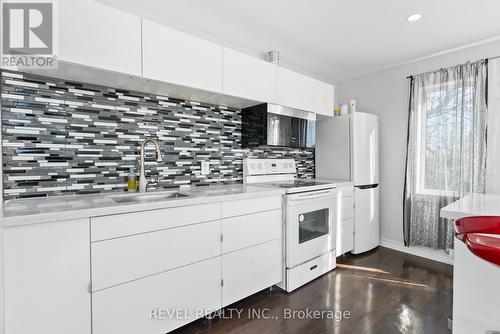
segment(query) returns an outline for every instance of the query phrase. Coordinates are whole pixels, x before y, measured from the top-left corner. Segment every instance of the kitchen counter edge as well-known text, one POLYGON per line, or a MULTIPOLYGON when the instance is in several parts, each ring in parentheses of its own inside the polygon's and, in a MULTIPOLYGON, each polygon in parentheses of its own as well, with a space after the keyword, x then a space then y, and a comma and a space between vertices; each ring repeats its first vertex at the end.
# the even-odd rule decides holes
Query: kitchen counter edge
POLYGON ((189 197, 173 199, 167 199, 144 203, 120 204, 113 201, 112 196, 126 195, 122 193, 112 193, 89 195, 62 196, 49 198, 13 200, 2 205, 0 227, 11 227, 86 218, 162 209, 195 205, 223 201, 230 201, 285 194, 283 189, 266 188, 240 185, 216 186, 210 189, 190 190, 177 190, 182 193, 190 193, 189 197), (45 205, 61 200, 60 208, 52 211, 41 212, 45 205), (26 209, 12 209, 8 213, 5 209, 16 205, 25 205, 26 209), (86 207, 68 209, 71 205, 78 202, 86 207), (217 190, 223 193, 209 193, 217 190))

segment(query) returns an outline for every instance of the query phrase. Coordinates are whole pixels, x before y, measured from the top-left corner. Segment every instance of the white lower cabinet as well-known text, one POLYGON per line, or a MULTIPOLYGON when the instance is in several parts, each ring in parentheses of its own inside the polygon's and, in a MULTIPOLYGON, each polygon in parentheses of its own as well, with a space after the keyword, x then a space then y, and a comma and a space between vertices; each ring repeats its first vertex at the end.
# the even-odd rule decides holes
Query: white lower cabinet
POLYGON ((98 290, 130 281, 212 257, 220 256, 221 249, 220 232, 220 221, 203 223, 191 225, 159 231, 92 243, 92 291, 98 290))
POLYGON ((278 283, 282 280, 282 264, 283 260, 282 253, 282 239, 275 240, 234 252, 222 256, 222 275, 223 279, 222 298, 222 307, 226 306, 266 288, 278 283))
POLYGON ((280 209, 281 211, 282 205, 282 197, 280 194, 279 196, 265 197, 256 198, 249 200, 239 200, 225 201, 221 203, 221 212, 222 218, 226 218, 230 217, 247 215, 265 211, 280 209))
POLYGON ((253 199, 220 202, 216 204, 219 211, 215 211, 213 206, 208 204, 186 207, 181 210, 158 210, 135 214, 121 215, 128 227, 120 228, 118 216, 103 217, 92 220, 92 229, 100 235, 92 245, 92 306, 93 334, 133 333, 150 334, 165 333, 277 283, 282 280, 282 212, 280 195, 253 199), (200 222, 203 212, 211 213, 205 218, 224 217, 208 222, 200 222), (113 239, 113 224, 119 232, 113 239), (144 232, 130 236, 131 230, 144 232), (161 230, 150 230, 157 227, 168 227, 161 230), (107 231, 101 228, 98 224, 105 224, 107 231), (141 215, 149 219, 140 220, 141 215), (105 235, 112 239, 101 239, 105 235), (165 217, 170 217, 168 224, 165 217), (134 227, 131 221, 137 222, 134 227))
POLYGON ((221 260, 219 256, 173 270, 93 293, 92 302, 92 334, 162 334, 177 328, 211 312, 221 308, 221 260))
POLYGON ((353 186, 338 187, 338 198, 337 211, 338 215, 336 219, 337 230, 336 237, 336 256, 339 256, 353 250, 354 244, 354 207, 353 186))
POLYGON ((0 333, 15 334, 33 333, 42 334, 164 334, 281 281, 283 264, 281 196, 269 196, 252 199, 227 201, 173 208, 15 227, 0 228, 0 247, 0 267, 3 271, 0 281, 0 333))
POLYGON ((90 239, 88 218, 76 220, 5 228, 3 237, 4 273, 4 325, 6 334, 23 334, 27 333, 48 334, 91 334, 91 295, 89 291, 90 277, 90 256, 89 247, 90 239))
POLYGON ((251 214, 223 219, 221 229, 223 237, 222 250, 223 254, 254 245, 276 239, 281 238, 282 234, 282 211, 279 209, 251 214))
POLYGON ((220 219, 221 212, 220 203, 208 203, 195 206, 196 210, 193 210, 193 206, 186 206, 146 211, 97 217, 91 219, 91 240, 92 242, 138 234, 157 231, 220 219))
POLYGON ((343 220, 339 222, 337 230, 336 249, 336 256, 339 256, 353 250, 354 244, 354 218, 348 218, 350 219, 343 220))

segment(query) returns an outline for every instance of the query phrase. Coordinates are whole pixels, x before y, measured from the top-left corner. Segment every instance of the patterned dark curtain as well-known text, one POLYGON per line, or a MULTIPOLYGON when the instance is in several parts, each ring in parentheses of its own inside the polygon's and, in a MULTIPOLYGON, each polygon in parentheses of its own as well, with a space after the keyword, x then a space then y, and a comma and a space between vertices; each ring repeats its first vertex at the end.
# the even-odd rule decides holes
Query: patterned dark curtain
POLYGON ((404 238, 406 246, 419 246, 445 250, 453 247, 453 228, 451 222, 439 217, 441 208, 471 192, 485 193, 486 140, 487 126, 487 60, 481 60, 476 62, 452 67, 411 77, 410 88, 408 139, 404 201, 404 238))

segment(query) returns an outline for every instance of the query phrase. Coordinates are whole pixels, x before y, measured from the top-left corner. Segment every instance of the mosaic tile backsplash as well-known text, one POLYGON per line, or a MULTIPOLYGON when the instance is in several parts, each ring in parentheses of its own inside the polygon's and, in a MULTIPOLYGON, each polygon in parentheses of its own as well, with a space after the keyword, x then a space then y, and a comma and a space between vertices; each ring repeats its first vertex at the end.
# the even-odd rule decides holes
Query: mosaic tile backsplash
POLYGON ((297 160, 299 177, 307 178, 314 177, 314 150, 265 147, 254 149, 241 149, 241 111, 234 109, 168 97, 129 91, 9 71, 1 71, 2 138, 4 199, 72 194, 83 194, 116 191, 126 191, 128 174, 138 174, 138 159, 140 152, 140 145, 145 138, 159 139, 164 157, 164 162, 156 163, 153 146, 146 152, 146 175, 158 181, 161 187, 166 188, 188 184, 197 186, 218 183, 233 183, 242 181, 242 161, 244 157, 293 157, 297 160), (210 161, 210 174, 201 176, 201 161, 210 161))

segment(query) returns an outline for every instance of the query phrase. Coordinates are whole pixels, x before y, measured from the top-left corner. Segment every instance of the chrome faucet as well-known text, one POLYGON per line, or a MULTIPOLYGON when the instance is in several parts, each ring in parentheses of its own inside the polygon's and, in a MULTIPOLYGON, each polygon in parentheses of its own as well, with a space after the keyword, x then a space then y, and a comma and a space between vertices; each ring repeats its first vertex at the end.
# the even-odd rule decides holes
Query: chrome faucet
POLYGON ((146 181, 144 162, 145 146, 149 143, 151 143, 155 145, 156 151, 156 161, 158 162, 162 162, 163 160, 163 155, 162 155, 159 143, 155 140, 151 139, 145 139, 142 144, 141 146, 140 153, 140 167, 139 188, 139 192, 147 192, 147 187, 150 182, 146 181))

